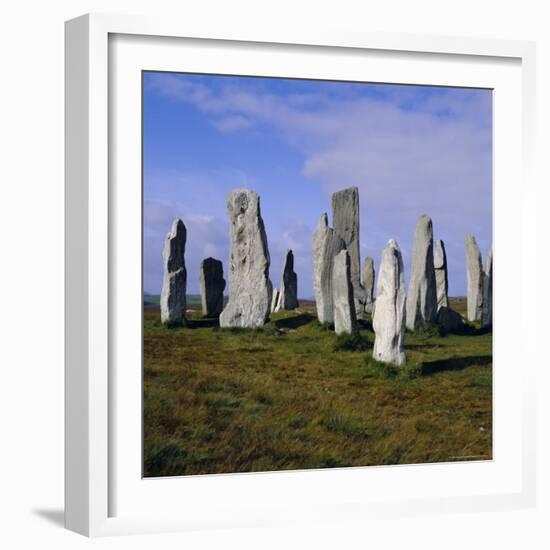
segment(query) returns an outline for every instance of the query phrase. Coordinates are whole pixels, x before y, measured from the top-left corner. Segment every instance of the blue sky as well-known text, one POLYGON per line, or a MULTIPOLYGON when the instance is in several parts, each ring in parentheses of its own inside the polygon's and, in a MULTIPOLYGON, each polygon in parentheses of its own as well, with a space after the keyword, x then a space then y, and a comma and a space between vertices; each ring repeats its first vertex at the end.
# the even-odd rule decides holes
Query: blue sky
POLYGON ((463 237, 467 232, 475 235, 484 257, 492 243, 492 92, 487 90, 244 77, 195 75, 144 72, 144 291, 158 295, 162 282, 162 242, 175 216, 183 219, 188 231, 186 258, 189 293, 199 293, 198 273, 200 261, 210 255, 223 261, 226 279, 229 249, 229 224, 225 207, 225 196, 232 188, 247 187, 259 192, 271 258, 270 275, 275 287, 280 284, 283 257, 288 247, 294 251, 300 298, 313 297, 311 239, 322 212, 331 213, 331 193, 344 187, 357 186, 360 192, 361 259, 372 255, 377 270, 382 251, 390 237, 398 241, 404 256, 406 280, 409 274, 412 241, 417 217, 424 212, 433 217, 434 237, 443 239, 447 248, 450 295, 465 295, 466 281, 463 237))

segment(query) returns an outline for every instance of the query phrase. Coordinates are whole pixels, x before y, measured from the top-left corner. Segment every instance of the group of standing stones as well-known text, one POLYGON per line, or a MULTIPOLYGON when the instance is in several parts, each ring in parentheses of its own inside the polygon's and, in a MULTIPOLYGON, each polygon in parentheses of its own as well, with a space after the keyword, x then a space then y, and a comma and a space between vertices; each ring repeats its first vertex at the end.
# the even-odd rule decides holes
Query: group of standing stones
MULTIPOLYGON (((453 332, 463 325, 463 318, 449 306, 447 260, 444 243, 440 239, 434 242, 432 221, 425 213, 418 218, 415 230, 409 286, 405 296, 403 259, 397 241, 390 240, 382 254, 376 291, 376 302, 374 296, 375 276, 374 259, 367 257, 361 274, 359 246, 359 190, 355 187, 335 192, 332 197, 333 228, 329 227, 327 213, 322 214, 312 240, 315 300, 319 322, 333 324, 337 334, 356 332, 358 318, 365 313, 372 314, 375 341, 373 355, 377 360, 401 365, 405 362, 404 343, 405 327, 412 331, 425 324, 437 323, 443 332, 453 332)), ((259 195, 249 189, 235 189, 226 198, 230 222, 229 299, 223 307, 225 283, 222 262, 213 258, 207 258, 201 262, 199 274, 203 315, 219 316, 220 327, 258 327, 266 323, 271 312, 298 308, 297 276, 294 270, 294 256, 291 250, 287 250, 279 289, 273 289, 269 276, 270 259, 265 228, 261 215, 259 195)), ((185 321, 187 275, 185 265, 186 228, 181 219, 176 219, 166 237, 163 250, 164 276, 161 297, 161 319, 164 323, 185 321)), ((481 255, 474 236, 465 237, 467 274, 467 317, 469 321, 480 321, 483 327, 492 326, 492 250, 488 254, 484 270, 481 255)))
MULTIPOLYGON (((294 258, 291 250, 287 250, 280 289, 274 292, 269 277, 270 259, 265 228, 261 215, 259 195, 249 189, 235 189, 227 195, 227 208, 230 224, 229 293, 229 299, 224 308, 224 294, 225 284, 222 261, 212 258, 204 259, 200 265, 199 276, 202 311, 206 316, 219 316, 220 327, 259 327, 266 323, 272 310, 298 308, 297 287, 297 276, 294 270, 294 258)), ((182 221, 177 218, 166 238, 163 251, 164 275, 161 297, 161 319, 163 323, 184 323, 186 311, 186 287, 187 277, 185 265, 186 228, 182 221)))

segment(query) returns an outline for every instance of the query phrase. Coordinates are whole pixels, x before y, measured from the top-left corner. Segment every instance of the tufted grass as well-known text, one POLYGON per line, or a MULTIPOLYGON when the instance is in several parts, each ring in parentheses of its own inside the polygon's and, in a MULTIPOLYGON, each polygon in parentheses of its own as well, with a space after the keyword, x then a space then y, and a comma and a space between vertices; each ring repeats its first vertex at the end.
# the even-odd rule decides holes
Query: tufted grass
MULTIPOLYGON (((365 322, 356 337, 339 337, 317 322, 312 303, 296 312, 277 312, 266 327, 251 330, 220 329, 215 319, 204 319, 198 311, 191 313, 186 327, 166 327, 160 324, 158 306, 150 303, 144 310, 144 476, 160 476, 437 462, 492 458, 492 335, 473 328, 470 334, 441 336, 431 330, 406 335, 407 366, 399 368, 372 360, 371 350, 375 337, 365 322)), ((452 305, 461 312, 463 301, 454 301, 452 305)))

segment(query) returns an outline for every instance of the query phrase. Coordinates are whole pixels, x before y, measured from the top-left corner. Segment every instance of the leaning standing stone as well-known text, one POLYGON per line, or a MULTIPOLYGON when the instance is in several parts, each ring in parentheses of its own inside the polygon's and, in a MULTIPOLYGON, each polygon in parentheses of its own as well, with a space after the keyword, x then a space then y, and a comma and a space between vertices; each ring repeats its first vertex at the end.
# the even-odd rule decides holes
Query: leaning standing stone
POLYGON ((334 323, 336 334, 348 333, 351 334, 356 330, 356 318, 353 289, 351 279, 350 256, 347 250, 342 250, 335 256, 333 266, 333 283, 334 323))
POLYGON ((467 270, 467 317, 468 321, 475 321, 481 319, 483 300, 483 274, 481 254, 474 236, 468 234, 465 238, 466 264, 467 270))
POLYGON ((373 314, 374 294, 375 272, 374 261, 372 257, 366 257, 365 259, 363 271, 362 284, 365 294, 365 313, 373 314))
POLYGON ((334 231, 345 242, 345 248, 349 251, 351 270, 351 277, 354 293, 355 305, 357 313, 361 316, 365 306, 365 295, 360 279, 361 275, 360 270, 359 211, 359 192, 357 187, 352 187, 333 193, 332 198, 332 207, 334 231))
POLYGON ((318 319, 320 323, 334 323, 332 280, 333 274, 333 262, 334 258, 344 247, 344 243, 340 237, 336 235, 333 229, 328 226, 328 218, 325 212, 321 217, 314 234, 313 238, 312 247, 314 270, 314 289, 317 313, 318 319))
POLYGON ((448 307, 448 277, 446 253, 444 243, 442 240, 435 240, 434 257, 434 263, 437 297, 437 308, 438 312, 441 307, 448 307))
POLYGON ((414 330, 421 325, 435 321, 437 312, 437 299, 433 251, 433 233, 432 220, 424 213, 419 218, 416 225, 412 256, 412 265, 406 307, 406 325, 409 330, 414 330))
POLYGON ((376 295, 376 306, 373 318, 373 327, 375 334, 373 354, 374 359, 382 362, 400 365, 405 364, 404 342, 405 320, 405 306, 404 271, 401 253, 397 243, 391 239, 383 252, 379 271, 376 295))
POLYGON ((212 316, 219 316, 223 308, 223 293, 226 283, 223 277, 223 266, 221 261, 210 257, 201 262, 200 267, 199 277, 202 311, 203 315, 212 316))
POLYGON ((278 309, 287 310, 292 310, 298 307, 297 275, 294 271, 294 258, 292 250, 287 250, 282 276, 281 286, 280 290, 279 307, 278 309))
POLYGON ((483 295, 482 304, 481 327, 487 327, 492 326, 492 298, 493 276, 493 252, 491 247, 486 259, 486 265, 483 280, 483 295))
POLYGON ((161 317, 162 323, 179 323, 185 321, 186 301, 186 276, 185 257, 186 235, 186 227, 180 219, 176 219, 173 223, 170 231, 165 238, 163 252, 164 273, 163 278, 163 284, 160 301, 161 317))
POLYGON ((220 316, 220 327, 256 327, 264 325, 268 321, 272 299, 272 287, 269 277, 270 259, 265 229, 260 210, 260 200, 258 194, 248 189, 237 189, 228 193, 227 206, 230 222, 229 295, 229 299, 220 316))

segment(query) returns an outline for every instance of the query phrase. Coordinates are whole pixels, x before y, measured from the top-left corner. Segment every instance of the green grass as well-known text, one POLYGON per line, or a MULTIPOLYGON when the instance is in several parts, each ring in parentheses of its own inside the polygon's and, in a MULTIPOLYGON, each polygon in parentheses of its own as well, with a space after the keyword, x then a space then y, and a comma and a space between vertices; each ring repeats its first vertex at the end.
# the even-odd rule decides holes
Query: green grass
MULTIPOLYGON (((430 329, 405 336, 407 364, 401 368, 376 362, 371 354, 374 337, 366 322, 355 336, 338 336, 317 322, 312 306, 302 307, 299 312, 278 312, 263 329, 219 329, 213 320, 203 319, 200 311, 190 314, 188 326, 167 328, 159 322, 158 308, 147 306, 144 313, 144 476, 156 476, 277 470, 449 461, 461 457, 492 458, 492 335, 473 329, 470 334, 441 336, 430 329)), ((460 311, 461 303, 452 303, 460 311)))

